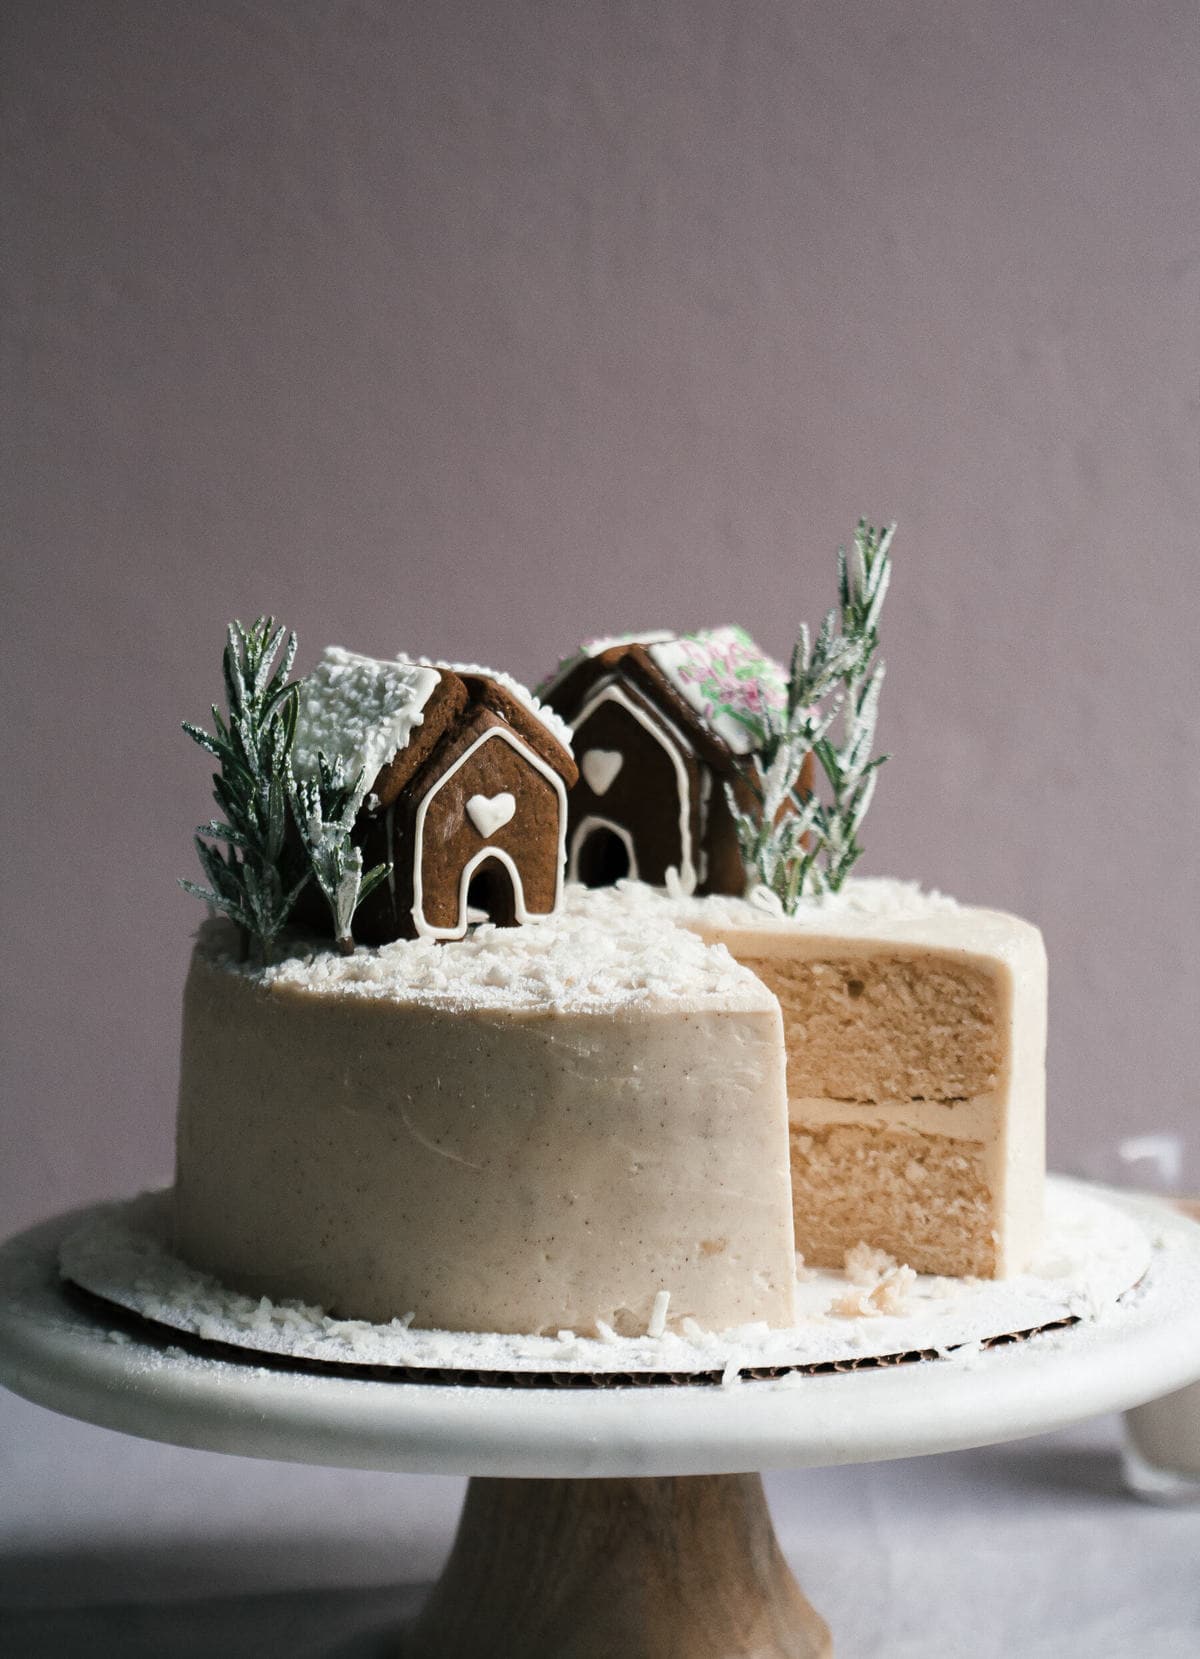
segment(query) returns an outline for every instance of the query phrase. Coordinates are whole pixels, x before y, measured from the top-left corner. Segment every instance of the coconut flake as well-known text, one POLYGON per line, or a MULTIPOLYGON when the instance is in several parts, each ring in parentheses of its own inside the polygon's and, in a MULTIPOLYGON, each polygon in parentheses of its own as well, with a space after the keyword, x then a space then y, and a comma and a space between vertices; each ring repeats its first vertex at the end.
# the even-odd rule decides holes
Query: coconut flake
POLYGON ((670 924, 716 929, 725 927, 817 932, 833 923, 861 930, 861 926, 918 920, 962 909, 956 900, 935 890, 923 890, 916 881, 880 877, 849 878, 837 892, 802 895, 793 914, 787 915, 776 895, 761 887, 753 888, 747 898, 728 895, 684 896, 626 878, 607 888, 590 889, 568 884, 564 903, 577 911, 606 921, 615 910, 642 917, 643 924, 662 926, 670 924))
POLYGON ((232 931, 222 923, 204 924, 198 949, 223 970, 249 977, 261 985, 462 1010, 488 1008, 586 1012, 634 1006, 689 1011, 715 1006, 752 1010, 775 1006, 770 993, 750 970, 737 963, 724 945, 707 943, 697 934, 680 927, 647 927, 639 916, 614 917, 613 925, 598 929, 589 917, 565 906, 559 913, 518 929, 482 924, 463 939, 446 943, 426 939, 397 941, 344 956, 331 947, 311 941, 290 941, 293 954, 265 968, 238 961, 232 931))

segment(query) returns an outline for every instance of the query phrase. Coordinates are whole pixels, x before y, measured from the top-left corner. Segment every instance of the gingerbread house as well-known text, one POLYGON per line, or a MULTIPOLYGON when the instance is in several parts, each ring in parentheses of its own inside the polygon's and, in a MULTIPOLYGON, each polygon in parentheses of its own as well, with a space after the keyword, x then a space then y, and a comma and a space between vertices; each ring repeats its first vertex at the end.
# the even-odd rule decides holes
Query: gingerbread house
MULTIPOLYGON (((554 912, 562 896, 568 791, 577 778, 567 726, 510 676, 474 666, 406 660, 380 661, 332 647, 301 684, 292 764, 298 775, 315 775, 318 755, 341 760, 347 780, 359 779, 354 840, 362 849, 365 868, 390 863, 390 876, 367 897, 355 916, 354 935, 361 943, 377 944, 400 938, 460 939, 473 921, 513 926, 554 912)), ((321 925, 316 895, 307 892, 302 919, 321 925)))
POLYGON ((589 642, 564 662, 538 693, 570 726, 580 775, 570 795, 567 837, 568 877, 594 887, 630 876, 658 886, 677 883, 683 892, 742 894, 746 878, 725 786, 744 793, 736 762, 761 745, 765 719, 786 707, 786 680, 782 666, 764 654, 741 628, 724 627, 685 635, 657 632, 589 642))

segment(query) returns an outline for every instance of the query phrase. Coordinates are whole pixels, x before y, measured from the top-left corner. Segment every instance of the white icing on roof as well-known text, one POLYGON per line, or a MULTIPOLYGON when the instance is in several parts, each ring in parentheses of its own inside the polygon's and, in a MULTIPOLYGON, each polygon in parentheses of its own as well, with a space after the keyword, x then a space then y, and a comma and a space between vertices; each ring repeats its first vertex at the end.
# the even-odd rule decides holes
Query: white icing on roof
POLYGON ((297 776, 316 776, 319 752, 331 762, 340 757, 350 781, 361 771, 360 797, 366 794, 383 767, 406 747, 415 728, 422 723, 426 704, 441 679, 435 668, 406 662, 385 662, 335 647, 327 647, 317 668, 301 680, 292 764, 297 776))
POLYGON ((541 702, 530 689, 505 672, 480 665, 436 660, 422 657, 414 660, 419 664, 458 673, 485 676, 504 688, 532 714, 558 743, 571 755, 573 734, 568 724, 552 709, 541 702))

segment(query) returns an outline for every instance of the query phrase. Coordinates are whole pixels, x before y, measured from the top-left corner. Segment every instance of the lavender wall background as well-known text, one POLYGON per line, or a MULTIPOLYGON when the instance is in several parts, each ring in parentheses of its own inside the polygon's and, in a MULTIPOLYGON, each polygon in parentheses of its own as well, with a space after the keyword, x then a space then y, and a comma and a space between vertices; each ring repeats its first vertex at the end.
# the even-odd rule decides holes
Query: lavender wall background
POLYGON ((3 10, 5 374, 8 389, 4 637, 6 1085, 0 1182, 3 1231, 63 1205, 161 1180, 170 1166, 178 998, 197 908, 173 883, 193 862, 187 832, 207 812, 205 765, 177 729, 213 697, 224 621, 271 607, 299 629, 309 660, 322 643, 467 655, 535 677, 583 635, 632 625, 741 620, 778 653, 832 598, 832 551, 860 511, 900 519, 883 740, 893 754, 869 825, 867 870, 898 872, 1037 919, 1053 960, 1051 1150, 1069 1164, 1120 1132, 1195 1123, 1198 1063, 1197 695, 1196 198, 1198 33, 1192 0, 810 5, 737 0, 481 5, 41 0, 3 10))

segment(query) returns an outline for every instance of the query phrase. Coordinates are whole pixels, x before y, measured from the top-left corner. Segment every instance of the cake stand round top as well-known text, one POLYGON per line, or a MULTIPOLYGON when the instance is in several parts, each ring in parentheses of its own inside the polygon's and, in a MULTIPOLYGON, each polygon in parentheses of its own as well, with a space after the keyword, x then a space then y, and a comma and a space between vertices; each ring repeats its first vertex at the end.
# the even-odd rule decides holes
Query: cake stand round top
POLYGON ((510 1477, 630 1477, 722 1473, 900 1458, 1025 1437, 1098 1413, 1140 1403, 1200 1378, 1200 1226, 1178 1219, 1152 1200, 1110 1196, 1154 1233, 1170 1232, 1141 1284, 1103 1317, 1006 1345, 870 1370, 740 1381, 730 1386, 668 1383, 585 1388, 455 1385, 348 1376, 180 1348, 173 1332, 133 1321, 71 1292, 58 1277, 58 1246, 80 1217, 62 1216, 18 1236, 0 1250, 0 1384, 52 1410, 137 1436, 246 1456, 380 1470, 510 1477))

